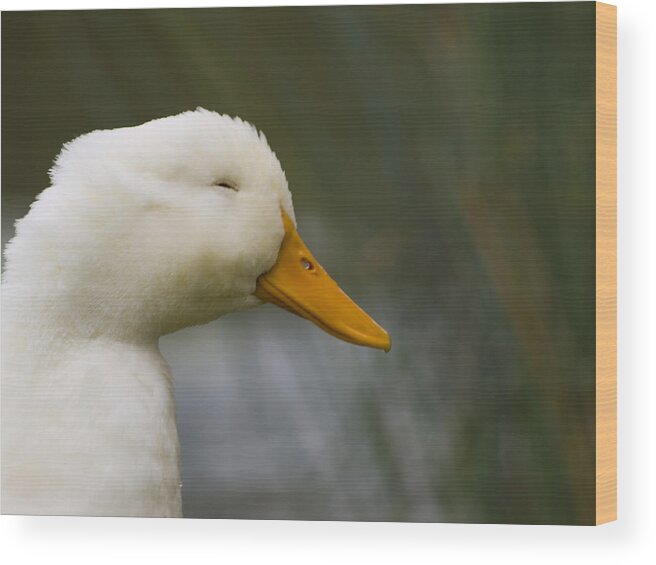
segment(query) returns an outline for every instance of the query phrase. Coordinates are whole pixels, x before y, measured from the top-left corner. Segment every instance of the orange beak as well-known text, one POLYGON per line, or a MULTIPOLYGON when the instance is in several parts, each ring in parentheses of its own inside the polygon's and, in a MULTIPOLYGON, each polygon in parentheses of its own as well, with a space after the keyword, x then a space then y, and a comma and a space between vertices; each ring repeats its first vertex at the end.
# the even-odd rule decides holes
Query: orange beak
POLYGON ((285 232, 277 260, 272 269, 258 278, 255 294, 261 300, 275 304, 314 323, 328 333, 338 338, 351 343, 389 351, 391 347, 390 335, 345 294, 314 257, 305 245, 288 215, 283 210, 282 214, 285 232))

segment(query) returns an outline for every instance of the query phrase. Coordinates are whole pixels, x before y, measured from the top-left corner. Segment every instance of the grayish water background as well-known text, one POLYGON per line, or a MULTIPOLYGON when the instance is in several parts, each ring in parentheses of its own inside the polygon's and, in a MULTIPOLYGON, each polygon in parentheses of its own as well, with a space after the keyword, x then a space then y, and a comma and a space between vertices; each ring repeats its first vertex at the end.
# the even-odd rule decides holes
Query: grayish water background
POLYGON ((13 223, 48 182, 46 173, 63 142, 89 130, 126 126, 201 106, 248 119, 264 131, 287 172, 303 239, 345 290, 390 331, 394 347, 388 355, 339 342, 308 323, 268 305, 164 338, 161 346, 176 375, 179 427, 183 447, 184 511, 189 517, 590 523, 594 515, 594 87, 594 2, 536 4, 2 13, 2 195, 3 245, 13 233, 13 223))

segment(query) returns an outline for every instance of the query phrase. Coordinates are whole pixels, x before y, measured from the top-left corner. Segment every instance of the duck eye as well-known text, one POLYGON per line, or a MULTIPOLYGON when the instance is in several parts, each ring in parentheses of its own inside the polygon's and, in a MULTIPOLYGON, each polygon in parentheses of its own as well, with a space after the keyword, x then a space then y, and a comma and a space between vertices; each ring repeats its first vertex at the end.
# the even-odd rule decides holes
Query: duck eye
POLYGON ((224 188, 235 191, 237 191, 237 188, 235 184, 231 182, 227 181, 218 181, 215 183, 215 187, 216 186, 224 188))
POLYGON ((306 270, 313 270, 314 268, 314 266, 311 261, 307 260, 306 258, 302 258, 301 261, 302 267, 306 270))

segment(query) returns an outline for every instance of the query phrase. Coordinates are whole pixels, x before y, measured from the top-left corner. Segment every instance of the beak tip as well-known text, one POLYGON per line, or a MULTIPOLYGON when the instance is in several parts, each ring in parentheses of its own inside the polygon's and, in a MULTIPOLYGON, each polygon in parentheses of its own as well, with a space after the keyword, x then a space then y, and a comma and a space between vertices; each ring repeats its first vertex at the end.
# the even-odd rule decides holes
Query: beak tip
POLYGON ((384 330, 383 329, 384 334, 380 344, 377 347, 387 353, 391 350, 391 339, 388 333, 384 330))

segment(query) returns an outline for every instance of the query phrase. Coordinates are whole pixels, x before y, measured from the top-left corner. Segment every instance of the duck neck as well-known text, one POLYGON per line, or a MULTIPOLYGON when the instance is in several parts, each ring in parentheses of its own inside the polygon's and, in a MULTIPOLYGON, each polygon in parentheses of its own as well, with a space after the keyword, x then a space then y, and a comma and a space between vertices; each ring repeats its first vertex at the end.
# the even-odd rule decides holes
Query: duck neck
MULTIPOLYGON (((18 339, 23 335, 30 335, 30 343, 24 345, 30 347, 37 355, 39 351, 45 352, 64 343, 72 344, 81 341, 98 341, 120 343, 142 346, 156 346, 160 335, 156 327, 148 326, 148 318, 138 309, 130 309, 128 304, 104 306, 87 299, 83 296, 38 292, 28 286, 3 288, 3 333, 5 338, 11 339, 14 333, 18 339)), ((20 341, 14 345, 20 347, 20 341)))

